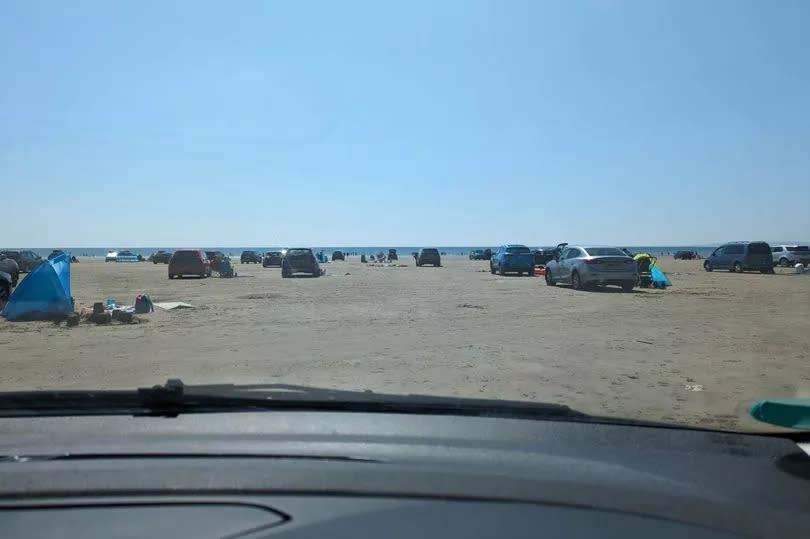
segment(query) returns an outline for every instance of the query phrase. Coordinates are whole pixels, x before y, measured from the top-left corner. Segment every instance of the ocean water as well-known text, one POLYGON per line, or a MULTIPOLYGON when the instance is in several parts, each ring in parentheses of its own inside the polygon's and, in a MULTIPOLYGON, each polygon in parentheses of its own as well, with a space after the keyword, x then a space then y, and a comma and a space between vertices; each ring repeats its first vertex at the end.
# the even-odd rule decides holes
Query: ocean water
MULTIPOLYGON (((708 256, 717 246, 623 246, 634 252, 646 252, 660 256, 670 255, 679 250, 689 250, 698 252, 702 257, 708 256)), ((329 256, 336 249, 356 256, 363 254, 370 255, 382 251, 387 254, 389 247, 369 246, 333 246, 312 248, 315 253, 322 251, 329 256)), ((254 246, 252 247, 201 247, 205 250, 216 250, 221 251, 230 256, 239 256, 243 250, 254 250, 260 252, 272 251, 283 249, 276 246, 266 246, 260 247, 254 246)), ((498 246, 438 246, 437 249, 444 255, 467 256, 472 250, 490 248, 495 250, 498 246)), ((58 247, 73 255, 83 257, 99 257, 103 258, 110 249, 106 248, 96 248, 82 247, 68 248, 58 247)), ((146 257, 159 250, 173 251, 180 247, 121 247, 120 250, 128 250, 146 257)), ((419 250, 420 246, 393 246, 400 256, 410 256, 411 253, 419 250)), ((32 250, 41 256, 45 257, 51 252, 52 248, 33 248, 32 250)), ((532 247, 554 247, 541 245, 532 247)))

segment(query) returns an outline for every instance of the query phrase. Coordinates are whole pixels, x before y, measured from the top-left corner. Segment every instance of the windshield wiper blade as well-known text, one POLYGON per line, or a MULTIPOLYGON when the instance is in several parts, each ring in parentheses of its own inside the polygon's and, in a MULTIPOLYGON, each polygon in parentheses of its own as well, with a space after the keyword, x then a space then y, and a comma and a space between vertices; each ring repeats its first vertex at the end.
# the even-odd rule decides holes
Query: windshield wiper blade
POLYGON ((44 391, 0 393, 0 417, 90 415, 126 415, 175 417, 180 414, 201 413, 268 411, 321 411, 445 415, 522 419, 553 420, 663 427, 680 427, 675 425, 636 420, 595 416, 574 410, 565 405, 550 403, 420 395, 385 394, 368 391, 341 390, 282 384, 235 385, 231 384, 198 385, 188 386, 178 379, 169 379, 166 384, 136 390, 64 391, 44 391))

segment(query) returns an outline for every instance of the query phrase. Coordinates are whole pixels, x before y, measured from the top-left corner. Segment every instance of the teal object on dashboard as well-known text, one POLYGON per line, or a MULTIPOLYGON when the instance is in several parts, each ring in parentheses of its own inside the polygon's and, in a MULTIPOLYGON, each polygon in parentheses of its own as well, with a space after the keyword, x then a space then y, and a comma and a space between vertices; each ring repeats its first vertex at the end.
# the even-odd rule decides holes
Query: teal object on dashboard
POLYGON ((810 429, 810 399, 766 399, 756 403, 750 408, 749 413, 752 417, 760 421, 771 424, 790 428, 801 429, 810 429))

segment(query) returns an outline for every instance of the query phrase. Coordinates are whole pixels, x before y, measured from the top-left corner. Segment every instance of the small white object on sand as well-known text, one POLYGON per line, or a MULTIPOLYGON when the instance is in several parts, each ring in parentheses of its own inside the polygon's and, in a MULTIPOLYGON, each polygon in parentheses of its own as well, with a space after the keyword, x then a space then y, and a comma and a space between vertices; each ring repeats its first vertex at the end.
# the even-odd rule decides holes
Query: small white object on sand
POLYGON ((184 302, 161 302, 155 303, 153 305, 162 309, 167 310, 171 310, 179 308, 196 308, 192 305, 184 302))

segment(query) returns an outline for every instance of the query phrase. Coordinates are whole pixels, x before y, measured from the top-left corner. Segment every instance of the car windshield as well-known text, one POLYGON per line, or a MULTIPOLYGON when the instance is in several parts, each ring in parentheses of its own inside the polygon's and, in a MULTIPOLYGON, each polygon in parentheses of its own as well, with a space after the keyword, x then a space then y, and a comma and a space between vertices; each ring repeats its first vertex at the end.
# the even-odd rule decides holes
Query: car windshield
POLYGON ((807 1, 752 2, 457 0, 402 2, 48 2, 5 0, 0 18, 0 171, 4 189, 2 249, 18 259, 19 283, 0 290, 0 391, 151 387, 176 377, 188 384, 295 384, 338 389, 565 404, 583 413, 720 429, 769 430, 746 412, 758 399, 810 397, 810 228, 807 215, 810 125, 810 9, 807 1), (135 309, 137 296, 150 296, 156 311, 135 313, 132 325, 112 318, 113 306, 135 309), (70 261, 47 260, 54 249, 64 250, 70 261))
POLYGON ((595 247, 586 247, 585 250, 589 256, 628 256, 623 252, 617 248, 595 247))

